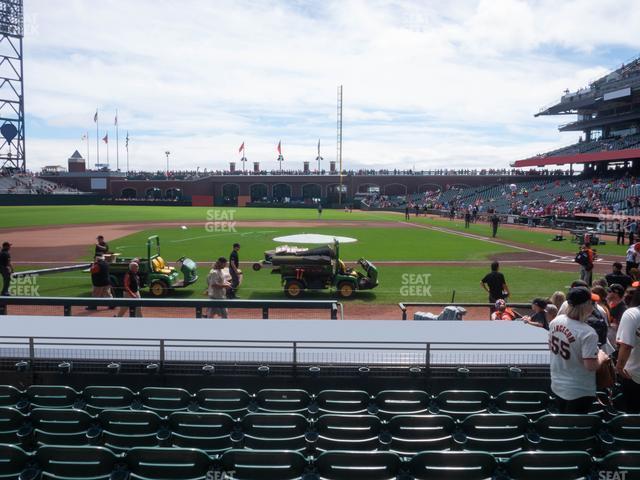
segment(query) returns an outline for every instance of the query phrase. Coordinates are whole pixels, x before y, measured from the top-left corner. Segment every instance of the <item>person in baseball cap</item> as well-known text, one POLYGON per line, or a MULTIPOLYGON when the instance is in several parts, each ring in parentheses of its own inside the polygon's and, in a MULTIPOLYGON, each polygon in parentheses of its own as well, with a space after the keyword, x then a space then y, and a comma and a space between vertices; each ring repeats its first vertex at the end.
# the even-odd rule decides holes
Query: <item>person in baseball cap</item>
POLYGON ((12 244, 5 240, 2 244, 2 248, 0 251, 0 274, 3 280, 3 284, 1 294, 3 296, 10 296, 9 290, 12 277, 13 269, 11 262, 10 247, 11 249, 12 244))

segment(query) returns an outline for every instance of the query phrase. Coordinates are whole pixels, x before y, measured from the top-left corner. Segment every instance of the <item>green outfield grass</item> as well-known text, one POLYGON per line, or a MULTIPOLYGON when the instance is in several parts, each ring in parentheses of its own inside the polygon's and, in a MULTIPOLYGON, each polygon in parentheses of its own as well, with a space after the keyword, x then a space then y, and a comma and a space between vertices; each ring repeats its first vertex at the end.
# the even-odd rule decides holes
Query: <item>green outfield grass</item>
MULTIPOLYGON (((183 230, 179 226, 152 228, 121 238, 108 239, 112 249, 126 256, 146 256, 145 239, 152 234, 160 234, 163 258, 171 263, 185 255, 199 262, 200 279, 194 286, 174 292, 176 298, 203 298, 206 275, 213 260, 219 256, 228 256, 234 242, 242 243, 241 258, 242 262, 262 260, 264 251, 277 246, 272 237, 297 233, 320 233, 356 237, 359 243, 341 245, 341 258, 353 262, 362 256, 374 262, 437 262, 456 261, 470 264, 405 265, 378 263, 380 286, 372 291, 358 292, 355 302, 389 304, 405 301, 424 301, 449 302, 454 289, 459 302, 486 301, 486 293, 479 287, 480 280, 488 270, 490 258, 501 253, 521 251, 507 246, 448 233, 402 225, 403 217, 393 213, 367 212, 346 213, 340 210, 324 210, 322 220, 379 221, 397 222, 399 227, 344 226, 299 228, 237 226, 234 231, 227 231, 230 221, 259 220, 276 222, 282 220, 317 220, 319 215, 312 209, 293 209, 253 208, 219 209, 192 207, 100 206, 46 207, 0 207, 1 227, 14 227, 43 225, 102 224, 117 222, 199 222, 183 230), (206 222, 217 222, 222 226, 222 231, 210 231, 205 228, 206 222), (486 265, 470 262, 486 262, 486 265)), ((534 297, 550 295, 554 290, 565 290, 577 273, 549 271, 542 262, 539 269, 518 267, 513 264, 503 264, 503 270, 513 293, 511 301, 528 302, 534 297)), ((90 296, 90 278, 86 272, 70 272, 63 274, 39 276, 39 295, 64 296, 90 296)), ((245 278, 241 290, 241 298, 258 299, 284 298, 279 275, 272 275, 268 269, 256 272, 244 264, 245 278)), ((554 249, 561 254, 570 254, 576 250, 576 244, 551 242, 551 231, 532 231, 500 227, 499 238, 538 248, 554 249)), ((411 222, 442 227, 487 236, 491 228, 485 223, 472 225, 470 230, 464 230, 463 222, 412 217, 411 222)), ((599 248, 599 252, 624 254, 624 247, 608 246, 599 248)), ((309 293, 306 298, 335 298, 331 291, 309 293)), ((92 246, 88 245, 84 259, 91 259, 92 246)))
MULTIPOLYGON (((317 220, 319 216, 315 209, 275 208, 239 208, 160 206, 78 205, 80 206, 0 206, 0 227, 7 228, 14 227, 111 223, 124 222, 205 222, 213 219, 215 215, 232 216, 238 221, 263 220, 317 220)), ((322 220, 347 220, 351 221, 368 220, 398 220, 400 216, 394 213, 379 212, 373 213, 356 211, 347 214, 342 210, 325 209, 321 215, 322 220)))

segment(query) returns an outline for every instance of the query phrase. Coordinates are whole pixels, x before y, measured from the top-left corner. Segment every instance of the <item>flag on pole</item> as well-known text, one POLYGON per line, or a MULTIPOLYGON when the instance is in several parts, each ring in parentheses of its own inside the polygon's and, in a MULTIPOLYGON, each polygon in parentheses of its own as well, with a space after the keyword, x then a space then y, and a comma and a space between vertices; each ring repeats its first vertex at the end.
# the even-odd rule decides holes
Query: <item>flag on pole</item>
POLYGON ((277 146, 277 150, 280 155, 282 154, 281 147, 281 142, 280 140, 277 146))
POLYGON ((125 148, 127 148, 128 150, 129 142, 129 132, 127 131, 125 142, 125 148))
POLYGON ((105 136, 104 136, 102 140, 107 144, 108 144, 108 131, 105 136))
POLYGON ((317 146, 318 156, 320 156, 320 140, 319 138, 317 146))
POLYGON ((116 111, 116 113, 114 123, 115 126, 118 126, 118 116, 116 111))
POLYGON ((245 147, 245 143, 243 142, 239 148, 238 152, 240 153, 244 151, 245 147))
POLYGON ((87 140, 87 135, 85 132, 83 135, 82 133, 81 139, 82 141, 87 140))
POLYGON ((97 124, 98 118, 98 111, 97 109, 94 115, 94 122, 96 122, 97 124))

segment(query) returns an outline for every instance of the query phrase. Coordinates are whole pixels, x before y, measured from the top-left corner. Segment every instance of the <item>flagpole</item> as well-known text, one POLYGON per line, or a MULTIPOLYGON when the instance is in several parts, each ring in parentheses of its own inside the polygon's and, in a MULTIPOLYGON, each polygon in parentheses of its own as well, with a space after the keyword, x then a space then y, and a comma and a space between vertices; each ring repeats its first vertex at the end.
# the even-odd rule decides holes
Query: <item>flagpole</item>
POLYGON ((116 109, 115 125, 116 129, 116 170, 119 171, 119 137, 118 116, 118 110, 116 109))
POLYGON ((97 108, 96 110, 95 118, 96 122, 96 144, 97 154, 96 161, 96 168, 100 161, 99 158, 99 144, 100 140, 99 133, 99 113, 97 108))
POLYGON ((125 142, 126 152, 126 166, 127 174, 129 171, 129 133, 127 130, 126 144, 125 142))
POLYGON ((87 159, 86 164, 89 165, 90 165, 90 140, 89 133, 87 130, 86 134, 87 146, 87 159))
POLYGON ((107 160, 107 168, 109 168, 109 149, 108 136, 108 132, 107 130, 106 137, 107 141, 106 142, 107 160))

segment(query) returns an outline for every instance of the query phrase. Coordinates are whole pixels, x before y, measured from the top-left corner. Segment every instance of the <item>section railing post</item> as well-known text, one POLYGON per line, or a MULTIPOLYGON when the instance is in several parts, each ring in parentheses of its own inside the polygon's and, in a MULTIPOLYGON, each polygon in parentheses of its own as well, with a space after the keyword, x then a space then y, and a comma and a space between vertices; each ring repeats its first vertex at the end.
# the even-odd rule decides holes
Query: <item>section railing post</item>
POLYGON ((425 352, 425 373, 428 374, 430 373, 430 358, 431 344, 427 342, 425 352))
POLYGON ((293 356, 292 361, 294 369, 298 368, 297 367, 297 343, 295 340, 293 343, 293 356))
POLYGON ((32 366, 34 361, 35 355, 35 350, 34 339, 33 337, 29 337, 29 355, 30 363, 32 366))
POLYGON ((165 341, 166 340, 162 339, 160 341, 160 353, 159 351, 160 359, 160 368, 162 371, 164 363, 165 359, 165 341))
POLYGON ((263 307, 262 310, 262 319, 268 319, 269 317, 269 311, 268 307, 263 307))

